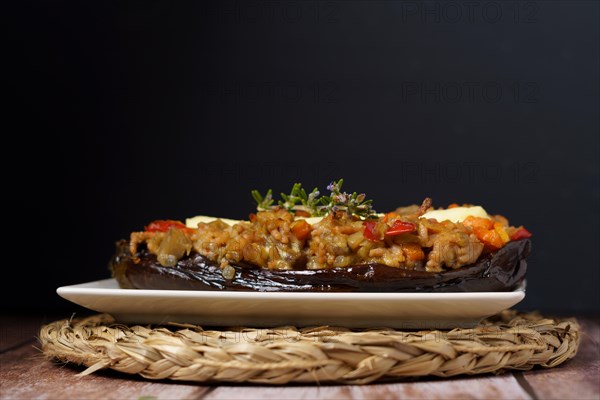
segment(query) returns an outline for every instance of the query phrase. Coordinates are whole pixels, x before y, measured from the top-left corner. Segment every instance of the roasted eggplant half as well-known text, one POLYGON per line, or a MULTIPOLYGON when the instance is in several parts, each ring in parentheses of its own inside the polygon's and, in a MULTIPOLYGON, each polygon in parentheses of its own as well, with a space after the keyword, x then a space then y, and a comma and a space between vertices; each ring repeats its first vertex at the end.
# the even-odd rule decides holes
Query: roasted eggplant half
POLYGON ((134 255, 130 254, 128 242, 124 240, 117 242, 117 252, 109 263, 113 274, 122 288, 182 290, 219 290, 313 292, 479 292, 512 291, 521 285, 525 277, 527 266, 526 258, 530 252, 531 242, 528 238, 511 242, 499 250, 481 257, 476 263, 453 270, 437 273, 406 270, 379 264, 358 265, 340 268, 313 270, 267 270, 250 265, 232 264, 236 274, 230 279, 225 279, 220 266, 201 255, 195 254, 182 258, 174 267, 164 266, 159 263, 156 256, 144 248, 134 255))
POLYGON ((531 248, 530 233, 523 226, 514 227, 501 215, 490 215, 480 206, 452 204, 446 208, 434 209, 428 197, 419 205, 403 207, 384 214, 377 214, 364 194, 342 192, 340 180, 329 184, 330 196, 319 197, 317 188, 308 195, 299 183, 275 205, 270 191, 264 196, 255 191, 253 195, 258 204, 256 213, 252 213, 247 220, 239 221, 209 217, 195 217, 186 221, 158 220, 151 223, 142 231, 133 232, 128 240, 118 241, 116 252, 110 263, 112 273, 122 288, 193 290, 223 290, 345 292, 477 292, 513 291, 523 283, 527 266, 526 260, 531 248))

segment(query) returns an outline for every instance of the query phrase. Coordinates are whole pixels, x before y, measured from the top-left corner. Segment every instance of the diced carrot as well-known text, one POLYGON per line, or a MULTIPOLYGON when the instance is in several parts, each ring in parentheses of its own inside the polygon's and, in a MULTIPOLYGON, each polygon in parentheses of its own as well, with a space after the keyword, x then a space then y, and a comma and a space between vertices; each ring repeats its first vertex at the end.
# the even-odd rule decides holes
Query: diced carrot
POLYGON ((495 222, 494 225, 494 229, 501 239, 504 244, 508 243, 510 240, 509 236, 503 224, 499 222, 495 222))
POLYGON ((494 230, 490 230, 485 233, 481 239, 486 249, 493 251, 497 250, 503 247, 504 243, 502 239, 498 233, 494 230))
POLYGON ((447 208, 449 209, 453 208, 460 207, 457 203, 453 203, 449 205, 448 206, 447 208))
POLYGON ((473 230, 478 240, 484 244, 484 251, 487 252, 494 251, 500 249, 504 244, 500 236, 494 229, 490 230, 486 229, 482 227, 474 227, 473 230))
POLYGON ((463 221, 463 225, 470 226, 477 237, 484 245, 484 251, 488 252, 497 250, 503 247, 510 239, 509 234, 504 226, 501 222, 495 222, 489 219, 485 218, 469 216, 463 221))
POLYGON ((407 259, 414 261, 423 260, 425 257, 424 253, 421 247, 416 243, 403 243, 402 246, 403 251, 407 259))
POLYGON ((477 238, 482 242, 484 241, 484 238, 488 231, 488 230, 482 227, 476 226, 474 228, 473 226, 473 231, 477 238))
POLYGON ((487 218, 468 216, 463 222, 464 225, 469 226, 475 230, 476 227, 482 228, 488 230, 490 230, 494 228, 494 221, 491 220, 487 218))
POLYGON ((383 218, 383 222, 387 222, 392 219, 398 217, 398 214, 395 212, 387 212, 383 218))
POLYGON ((299 240, 303 240, 307 238, 311 231, 311 225, 307 222, 305 220, 301 219, 302 220, 298 220, 294 221, 291 227, 291 230, 294 234, 299 240))

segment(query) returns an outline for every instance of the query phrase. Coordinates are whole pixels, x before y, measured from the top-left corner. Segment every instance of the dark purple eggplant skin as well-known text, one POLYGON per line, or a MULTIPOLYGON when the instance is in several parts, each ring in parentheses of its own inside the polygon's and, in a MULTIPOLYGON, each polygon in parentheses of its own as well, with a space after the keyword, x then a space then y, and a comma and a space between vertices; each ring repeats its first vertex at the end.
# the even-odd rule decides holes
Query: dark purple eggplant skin
POLYGON ((155 256, 143 247, 136 255, 137 263, 129 251, 127 242, 123 240, 116 243, 117 250, 109 265, 121 288, 176 290, 234 291, 289 292, 484 292, 513 291, 522 283, 525 277, 527 266, 526 258, 531 251, 531 242, 528 238, 510 242, 501 249, 481 257, 476 263, 440 273, 400 269, 379 264, 365 264, 342 268, 315 270, 269 270, 250 265, 232 265, 236 271, 233 279, 227 281, 222 275, 221 270, 217 264, 198 254, 192 254, 180 260, 175 267, 165 267, 159 264, 155 256))

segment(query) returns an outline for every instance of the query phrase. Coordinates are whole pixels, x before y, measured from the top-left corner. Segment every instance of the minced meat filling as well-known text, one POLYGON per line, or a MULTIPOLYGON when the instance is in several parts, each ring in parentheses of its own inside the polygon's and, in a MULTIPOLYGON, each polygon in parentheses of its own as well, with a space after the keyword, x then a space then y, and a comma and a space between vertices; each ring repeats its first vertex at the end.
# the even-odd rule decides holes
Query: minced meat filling
POLYGON ((423 211, 416 207, 400 209, 377 219, 365 221, 345 213, 332 213, 313 225, 282 208, 251 214, 250 221, 243 221, 231 226, 219 220, 209 223, 200 223, 196 229, 173 226, 162 232, 135 232, 131 234, 130 251, 135 255, 139 245, 145 245, 151 253, 156 254, 160 263, 166 266, 174 266, 179 259, 195 251, 225 268, 231 263, 247 263, 270 269, 309 269, 340 268, 361 264, 382 264, 392 267, 440 272, 446 269, 454 269, 476 262, 482 253, 497 250, 510 240, 510 236, 519 229, 509 226, 506 218, 498 216, 491 220, 470 217, 460 223, 421 218, 423 211))

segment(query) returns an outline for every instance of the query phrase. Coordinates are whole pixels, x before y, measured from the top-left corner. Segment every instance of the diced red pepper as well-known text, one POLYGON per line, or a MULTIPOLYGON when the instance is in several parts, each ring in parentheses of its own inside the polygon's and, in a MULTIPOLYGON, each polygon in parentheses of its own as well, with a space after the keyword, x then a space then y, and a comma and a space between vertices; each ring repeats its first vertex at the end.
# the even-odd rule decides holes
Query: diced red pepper
POLYGON ((519 227, 511 236, 510 239, 514 241, 526 238, 530 238, 532 235, 528 230, 523 227, 519 227))
POLYGON ((186 225, 179 221, 173 220, 155 220, 145 227, 145 232, 165 232, 172 228, 182 229, 187 230, 186 225))
POLYGON ((366 221, 362 223, 365 227, 363 234, 366 239, 373 241, 379 241, 380 239, 379 235, 377 231, 377 222, 375 221, 366 221))
POLYGON ((406 233, 414 232, 416 229, 416 225, 412 223, 398 220, 396 220, 392 225, 386 232, 385 235, 388 236, 393 236, 401 234, 406 233))

